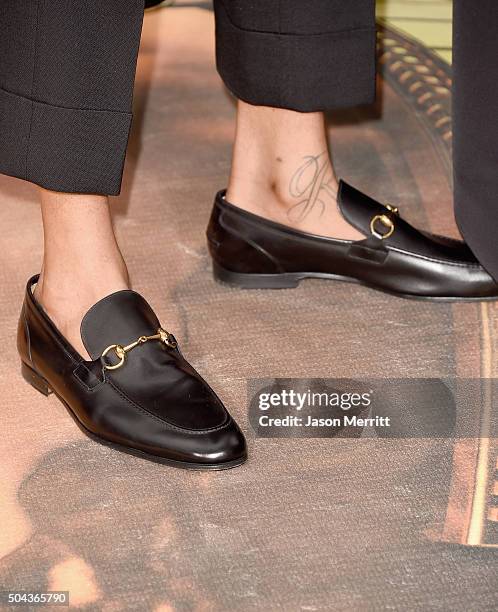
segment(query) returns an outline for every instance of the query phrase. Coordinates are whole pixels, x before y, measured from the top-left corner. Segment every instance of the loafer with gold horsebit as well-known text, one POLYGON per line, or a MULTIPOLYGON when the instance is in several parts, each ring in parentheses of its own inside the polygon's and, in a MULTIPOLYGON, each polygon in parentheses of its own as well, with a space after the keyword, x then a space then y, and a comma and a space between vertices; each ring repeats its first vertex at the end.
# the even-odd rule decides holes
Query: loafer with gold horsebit
POLYGON ((222 191, 217 194, 207 233, 209 249, 213 260, 213 273, 217 280, 243 288, 294 288, 305 278, 331 279, 357 283, 402 297, 438 300, 498 300, 498 285, 480 264, 464 242, 435 235, 417 229, 404 220, 396 207, 380 203, 341 180, 338 195, 339 209, 345 219, 364 235, 365 239, 356 241, 328 238, 298 231, 247 212, 227 202, 222 191))
POLYGON ((131 290, 118 291, 97 302, 82 319, 81 332, 83 343, 92 359, 86 361, 64 338, 32 294, 39 276, 34 276, 28 282, 18 330, 18 344, 23 378, 45 395, 53 392, 65 406, 83 431, 94 439, 117 449, 161 463, 189 469, 223 469, 238 466, 247 459, 245 437, 216 394, 181 354, 175 338, 162 328, 152 309, 142 296, 131 290))

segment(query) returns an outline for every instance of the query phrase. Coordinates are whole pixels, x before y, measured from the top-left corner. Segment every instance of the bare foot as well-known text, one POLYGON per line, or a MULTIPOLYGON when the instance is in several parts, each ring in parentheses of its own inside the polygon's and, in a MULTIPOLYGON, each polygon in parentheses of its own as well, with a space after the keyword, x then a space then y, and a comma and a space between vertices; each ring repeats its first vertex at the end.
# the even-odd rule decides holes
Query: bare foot
POLYGON ((40 189, 44 236, 44 256, 41 275, 34 292, 35 297, 64 336, 83 357, 89 358, 80 337, 80 324, 88 309, 101 299, 116 291, 128 288, 129 284, 127 269, 115 237, 107 197, 88 194, 68 194, 40 189))
POLYGON ((83 344, 80 333, 81 321, 88 310, 97 302, 113 292, 129 288, 127 276, 117 274, 103 282, 101 278, 93 284, 86 284, 82 278, 76 277, 70 283, 62 279, 53 283, 46 283, 43 273, 34 290, 34 296, 44 309, 57 328, 81 356, 86 359, 91 359, 83 344))

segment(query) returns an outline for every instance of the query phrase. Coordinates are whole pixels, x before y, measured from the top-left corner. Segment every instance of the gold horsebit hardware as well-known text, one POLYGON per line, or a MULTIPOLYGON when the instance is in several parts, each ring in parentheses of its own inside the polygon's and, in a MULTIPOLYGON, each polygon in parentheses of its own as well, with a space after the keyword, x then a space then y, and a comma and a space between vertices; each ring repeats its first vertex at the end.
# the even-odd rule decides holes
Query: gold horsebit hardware
MULTIPOLYGON (((370 223, 370 229, 372 234, 376 237, 383 240, 388 238, 394 233, 395 227, 394 221, 390 217, 385 214, 378 214, 373 217, 370 223), (388 230, 383 234, 382 234, 376 230, 376 223, 381 223, 388 230)), ((399 213, 398 208, 391 205, 387 203, 384 205, 386 209, 396 215, 400 214, 399 213)))
POLYGON ((101 360, 112 350, 120 361, 114 365, 109 365, 104 362, 104 369, 111 370, 119 369, 125 362, 127 354, 130 351, 134 348, 147 342, 153 340, 158 340, 162 342, 166 345, 172 348, 176 348, 177 344, 172 338, 172 336, 165 330, 159 327, 157 334, 148 336, 145 335, 141 336, 135 341, 125 346, 118 344, 113 344, 107 347, 101 354, 101 360))

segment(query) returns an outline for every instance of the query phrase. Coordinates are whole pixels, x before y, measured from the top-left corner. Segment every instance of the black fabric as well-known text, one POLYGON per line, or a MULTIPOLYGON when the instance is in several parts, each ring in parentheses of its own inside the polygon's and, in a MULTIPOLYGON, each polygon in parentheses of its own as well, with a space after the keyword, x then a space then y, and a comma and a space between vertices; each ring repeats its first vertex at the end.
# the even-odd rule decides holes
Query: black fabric
POLYGON ((475 3, 464 0, 454 0, 454 47, 453 51, 454 71, 453 96, 454 170, 454 189, 456 218, 463 235, 477 257, 493 276, 498 280, 498 118, 497 111, 498 89, 498 2, 494 0, 481 0, 475 3))
POLYGON ((56 191, 118 194, 130 127, 133 86, 143 14, 144 0, 8 0, 0 2, 0 172, 22 178, 56 191))
POLYGON ((252 104, 287 108, 304 112, 330 109, 372 103, 375 96, 375 0, 306 0, 215 0, 216 26, 216 53, 218 70, 228 88, 239 98, 252 104))
MULTIPOLYGON (((0 10, 0 172, 22 178, 56 191, 119 194, 126 148, 131 122, 131 103, 144 4, 142 0, 1 0, 0 10)), ((371 102, 374 97, 375 47, 374 0, 307 0, 215 0, 218 69, 228 88, 239 97, 251 103, 309 111, 371 102)))

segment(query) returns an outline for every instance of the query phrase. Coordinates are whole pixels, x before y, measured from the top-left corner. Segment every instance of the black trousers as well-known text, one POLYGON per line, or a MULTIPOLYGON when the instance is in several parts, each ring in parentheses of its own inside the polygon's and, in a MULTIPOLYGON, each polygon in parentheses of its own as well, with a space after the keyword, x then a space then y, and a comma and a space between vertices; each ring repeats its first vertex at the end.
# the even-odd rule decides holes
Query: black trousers
POLYGON ((498 0, 481 0, 474 2, 467 0, 454 0, 453 87, 453 124, 454 146, 453 160, 454 176, 454 198, 456 219, 463 236, 483 266, 498 280, 498 0))
MULTIPOLYGON (((131 121, 131 105, 136 62, 143 15, 143 0, 0 0, 0 172, 19 177, 56 191, 118 194, 131 121)), ((375 0, 214 0, 216 23, 217 68, 227 87, 238 97, 253 104, 287 108, 305 112, 373 102, 375 81, 375 0)), ((498 278, 498 249, 495 236, 498 230, 498 121, 495 115, 498 68, 498 1, 494 0, 455 0, 454 80, 455 200, 457 219, 464 235, 483 264, 498 278)))
MULTIPOLYGON (((56 191, 118 194, 131 120, 131 106, 137 55, 143 16, 144 0, 0 0, 0 172, 20 177, 56 191)), ((259 0, 215 0, 218 69, 228 87, 239 97, 255 104, 292 108, 305 111, 370 102, 374 96, 374 57, 375 39, 374 0, 259 0)))

